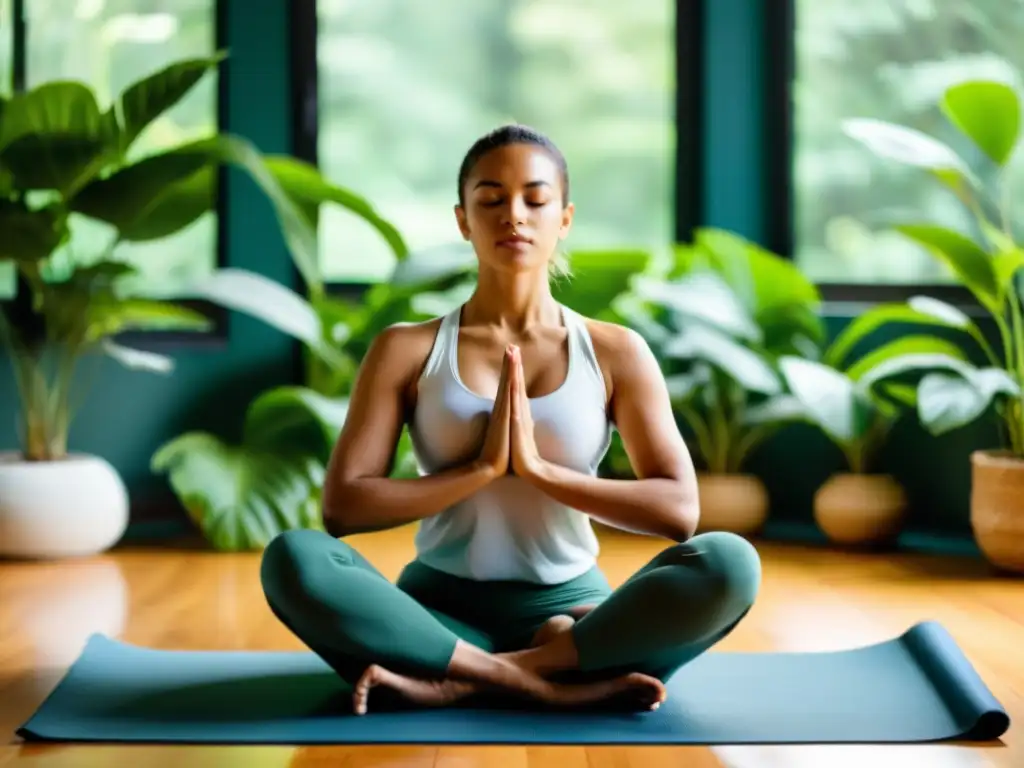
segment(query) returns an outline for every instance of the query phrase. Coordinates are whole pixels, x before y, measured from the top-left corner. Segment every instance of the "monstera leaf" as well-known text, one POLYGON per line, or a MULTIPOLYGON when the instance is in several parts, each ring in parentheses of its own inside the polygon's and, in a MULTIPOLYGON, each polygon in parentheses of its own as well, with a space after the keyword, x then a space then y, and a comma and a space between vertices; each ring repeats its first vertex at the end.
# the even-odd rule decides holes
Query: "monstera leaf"
POLYGON ((193 521, 210 544, 219 551, 259 550, 281 531, 298 528, 320 528, 320 491, 332 447, 347 415, 347 400, 326 398, 305 387, 283 387, 266 392, 255 400, 248 411, 240 445, 229 445, 210 433, 188 432, 160 447, 151 461, 154 472, 167 473, 171 485, 193 521))

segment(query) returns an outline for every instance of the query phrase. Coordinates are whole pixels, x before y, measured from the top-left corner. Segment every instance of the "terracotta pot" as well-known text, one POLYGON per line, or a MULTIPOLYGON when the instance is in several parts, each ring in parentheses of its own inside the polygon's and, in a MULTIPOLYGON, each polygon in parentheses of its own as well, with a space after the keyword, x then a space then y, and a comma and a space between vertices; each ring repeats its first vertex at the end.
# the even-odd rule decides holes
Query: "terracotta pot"
POLYGON ((814 497, 814 519, 831 542, 851 546, 876 546, 892 544, 902 529, 906 515, 907 503, 905 491, 892 476, 849 473, 840 473, 833 476, 819 488, 814 497))
POLYGON ((998 569, 1009 572, 1024 573, 1024 461, 1007 452, 995 451, 977 451, 971 454, 972 470, 972 484, 970 502, 971 523, 976 542, 987 560, 998 569))
POLYGON ((700 518, 696 532, 717 531, 728 531, 743 535, 749 535, 759 532, 767 519, 769 501, 767 491, 762 481, 754 475, 705 473, 699 476, 700 518))

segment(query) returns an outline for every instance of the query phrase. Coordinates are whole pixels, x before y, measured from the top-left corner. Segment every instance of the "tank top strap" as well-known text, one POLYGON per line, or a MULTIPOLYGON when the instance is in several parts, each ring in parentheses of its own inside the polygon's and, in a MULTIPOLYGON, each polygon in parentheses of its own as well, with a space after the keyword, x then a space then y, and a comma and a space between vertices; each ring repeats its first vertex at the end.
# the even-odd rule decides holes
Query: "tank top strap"
POLYGON ((587 376, 604 391, 606 384, 587 324, 586 318, 567 306, 562 305, 563 318, 569 335, 570 351, 570 359, 583 364, 579 366, 572 366, 587 376))
POLYGON ((457 345, 457 338, 462 307, 460 304, 447 314, 443 315, 430 353, 424 366, 421 378, 435 375, 447 369, 450 357, 457 345))

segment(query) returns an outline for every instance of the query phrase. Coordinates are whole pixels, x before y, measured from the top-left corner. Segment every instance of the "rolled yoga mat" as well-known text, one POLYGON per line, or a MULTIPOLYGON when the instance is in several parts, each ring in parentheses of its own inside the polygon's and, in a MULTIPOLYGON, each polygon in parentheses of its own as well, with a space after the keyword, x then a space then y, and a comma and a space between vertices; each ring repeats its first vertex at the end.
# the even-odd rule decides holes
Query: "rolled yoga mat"
POLYGON ((362 716, 351 715, 349 690, 323 661, 311 652, 169 651, 140 648, 94 634, 61 682, 17 733, 27 740, 247 744, 656 744, 906 743, 956 739, 995 740, 1009 728, 1009 717, 943 627, 927 621, 886 642, 839 652, 781 653, 709 652, 682 668, 668 683, 669 699, 655 712, 624 713, 478 708, 427 709, 375 712, 362 716))

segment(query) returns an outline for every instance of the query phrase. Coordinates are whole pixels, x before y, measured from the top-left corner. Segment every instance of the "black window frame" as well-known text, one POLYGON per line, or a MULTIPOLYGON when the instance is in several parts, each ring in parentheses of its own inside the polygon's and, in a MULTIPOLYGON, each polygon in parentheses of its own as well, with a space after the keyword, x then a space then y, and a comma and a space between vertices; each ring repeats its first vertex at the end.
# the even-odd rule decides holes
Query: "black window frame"
MULTIPOLYGON (((704 72, 703 57, 704 0, 675 0, 674 28, 675 88, 674 118, 675 136, 673 222, 673 234, 677 242, 689 241, 703 218, 703 182, 705 174, 702 136, 704 72)), ((290 23, 293 154, 298 158, 319 167, 318 146, 318 117, 319 95, 317 0, 290 0, 290 23)), ((378 283, 371 281, 328 281, 325 287, 330 295, 357 302, 378 283)))
MULTIPOLYGON (((186 299, 174 302, 202 314, 210 320, 212 327, 204 332, 172 331, 129 331, 116 336, 116 342, 147 351, 164 351, 185 348, 208 347, 223 347, 228 340, 230 313, 222 306, 207 300, 186 299)), ((26 3, 31 0, 12 0, 12 89, 14 93, 24 91, 27 80, 27 32, 26 3)), ((221 165, 217 174, 216 228, 214 270, 228 267, 229 228, 225 225, 228 199, 229 170, 221 165)), ((33 313, 31 292, 23 277, 18 273, 14 298, 0 300, 0 309, 8 308, 18 323, 40 322, 33 313)), ((230 60, 226 59, 219 64, 216 99, 216 122, 218 131, 226 130, 230 123, 229 112, 230 60)), ((214 51, 227 49, 227 3, 231 0, 213 0, 214 14, 214 51)))
MULTIPOLYGON (((764 77, 766 139, 764 187, 762 191, 766 216, 766 247, 789 259, 795 259, 794 226, 795 202, 793 167, 796 152, 794 125, 795 106, 792 95, 794 81, 797 76, 796 53, 797 16, 795 0, 765 0, 764 48, 765 52, 764 77)), ((853 311, 860 307, 884 303, 899 303, 917 295, 927 295, 954 305, 971 315, 982 316, 986 314, 969 289, 954 283, 899 283, 831 282, 816 283, 826 308, 845 314, 841 309, 846 307, 853 311)))

